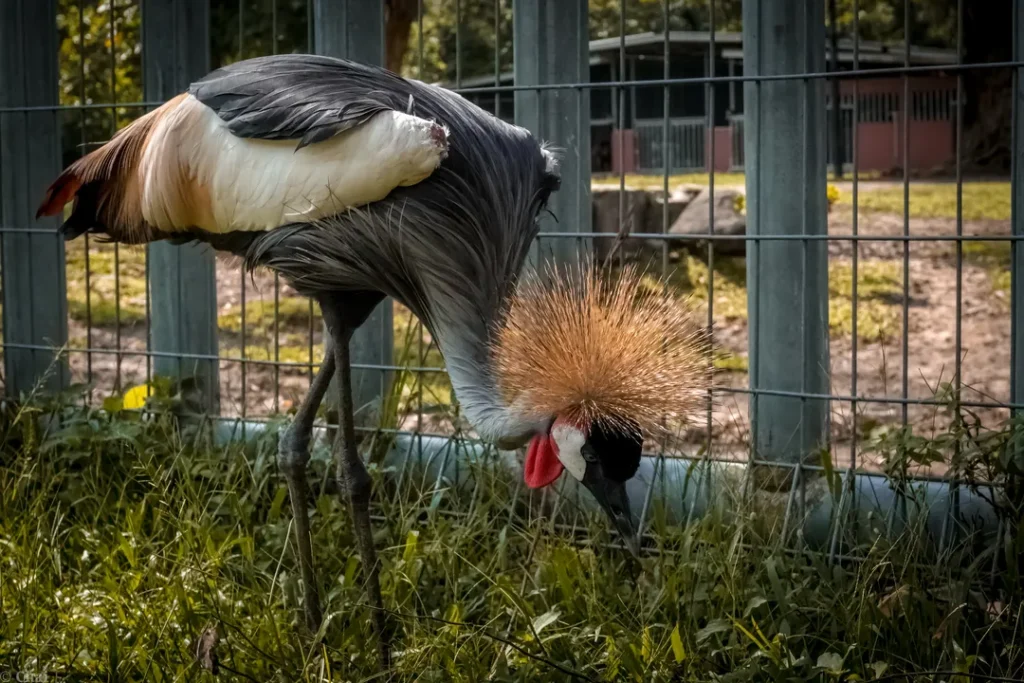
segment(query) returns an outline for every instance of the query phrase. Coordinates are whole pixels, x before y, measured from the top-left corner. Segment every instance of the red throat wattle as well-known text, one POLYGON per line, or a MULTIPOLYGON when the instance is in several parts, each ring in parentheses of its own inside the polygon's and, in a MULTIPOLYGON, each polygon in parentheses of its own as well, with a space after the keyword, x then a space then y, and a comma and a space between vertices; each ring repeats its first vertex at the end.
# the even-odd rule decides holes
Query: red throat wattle
POLYGON ((530 441, 526 457, 524 472, 524 478, 528 488, 541 488, 550 484, 556 480, 563 471, 564 467, 558 457, 558 447, 550 434, 536 435, 530 441))

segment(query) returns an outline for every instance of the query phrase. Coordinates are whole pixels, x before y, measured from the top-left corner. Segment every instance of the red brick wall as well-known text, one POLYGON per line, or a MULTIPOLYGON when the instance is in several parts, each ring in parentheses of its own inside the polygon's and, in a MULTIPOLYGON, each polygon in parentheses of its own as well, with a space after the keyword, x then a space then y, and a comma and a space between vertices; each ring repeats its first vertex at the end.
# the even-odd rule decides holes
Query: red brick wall
MULTIPOLYGON (((718 126, 713 129, 714 133, 715 146, 714 153, 714 172, 726 172, 730 170, 732 153, 732 138, 730 126, 718 126)), ((706 161, 706 167, 710 171, 711 163, 711 132, 706 133, 706 145, 705 149, 706 161)))
MULTIPOLYGON (((954 161, 954 121, 911 121, 910 123, 909 152, 910 160, 909 167, 913 170, 926 171, 950 163, 954 161)), ((903 161, 903 143, 901 134, 899 161, 903 161)), ((900 126, 902 132, 902 120, 900 126)))
MULTIPOLYGON (((895 95, 892 110, 883 112, 888 118, 883 121, 864 121, 859 123, 857 131, 858 166, 861 170, 886 172, 904 167, 903 150, 903 125, 902 102, 904 90, 903 78, 862 79, 856 86, 857 92, 862 95, 877 93, 891 93, 895 95)), ((909 120, 910 135, 909 142, 910 169, 916 171, 926 171, 954 161, 954 120, 909 120)), ((949 77, 933 76, 915 77, 910 78, 909 88, 910 92, 948 90, 955 86, 955 81, 949 77)), ((853 81, 842 81, 841 92, 845 95, 853 95, 855 87, 853 81)))
POLYGON ((637 159, 636 132, 631 129, 614 129, 611 135, 612 159, 612 172, 616 174, 623 173, 634 173, 637 168, 637 159))
MULTIPOLYGON (((886 172, 903 167, 903 123, 897 113, 897 121, 885 123, 862 122, 858 127, 858 166, 861 170, 886 172)), ((954 130, 952 121, 911 121, 909 146, 910 170, 925 171, 950 163, 954 160, 954 130)))
POLYGON ((883 123, 863 122, 858 125, 857 133, 858 169, 868 171, 885 171, 891 169, 898 163, 900 148, 896 146, 895 125, 891 122, 883 123))

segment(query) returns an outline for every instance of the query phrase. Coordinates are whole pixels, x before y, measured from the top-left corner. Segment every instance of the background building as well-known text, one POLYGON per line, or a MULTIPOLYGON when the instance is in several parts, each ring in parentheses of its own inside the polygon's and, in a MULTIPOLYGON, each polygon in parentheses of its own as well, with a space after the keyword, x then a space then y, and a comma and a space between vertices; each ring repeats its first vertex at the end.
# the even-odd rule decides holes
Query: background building
MULTIPOLYGON (((668 107, 668 151, 670 172, 688 172, 712 167, 710 131, 714 130, 714 167, 716 171, 743 170, 743 81, 737 80, 715 81, 712 85, 697 79, 693 84, 673 85, 668 90, 667 101, 661 86, 629 88, 591 88, 592 169, 596 173, 661 173, 664 169, 664 111, 668 107)), ((845 169, 852 169, 854 138, 858 148, 858 169, 890 174, 901 169, 905 91, 909 91, 910 169, 914 173, 926 173, 953 163, 954 151, 956 80, 951 74, 932 72, 904 77, 882 71, 877 77, 840 80, 841 140, 840 154, 845 169)), ((665 64, 665 35, 646 33, 590 41, 590 83, 688 78, 701 79, 712 75, 710 55, 714 54, 713 76, 738 77, 743 75, 742 33, 718 32, 712 41, 708 32, 674 31, 669 33, 669 64, 665 64), (620 60, 620 49, 624 43, 624 60, 620 60)), ((903 45, 860 41, 857 69, 865 71, 904 66, 922 66, 956 63, 956 51, 912 46, 907 57, 903 45)), ((514 91, 466 93, 478 104, 508 121, 514 119, 514 91)), ((854 69, 853 40, 840 40, 837 58, 840 72, 854 69)), ((463 79, 461 86, 468 89, 494 87, 493 75, 463 79)), ((513 72, 502 73, 500 86, 512 85, 513 72)), ((828 91, 827 106, 831 112, 831 87, 821 84, 828 91)), ((829 143, 829 164, 834 164, 834 148, 829 143)), ((831 49, 826 50, 826 60, 832 64, 831 49)))

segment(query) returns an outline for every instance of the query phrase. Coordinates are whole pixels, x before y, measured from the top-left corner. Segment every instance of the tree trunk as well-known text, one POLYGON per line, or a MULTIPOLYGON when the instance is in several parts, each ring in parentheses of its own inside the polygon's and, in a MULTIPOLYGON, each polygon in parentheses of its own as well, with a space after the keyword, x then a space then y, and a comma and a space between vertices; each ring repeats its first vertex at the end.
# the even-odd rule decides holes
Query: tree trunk
POLYGON ((395 73, 400 73, 405 55, 409 44, 411 27, 418 15, 418 0, 387 0, 385 7, 386 24, 385 28, 386 68, 395 73))

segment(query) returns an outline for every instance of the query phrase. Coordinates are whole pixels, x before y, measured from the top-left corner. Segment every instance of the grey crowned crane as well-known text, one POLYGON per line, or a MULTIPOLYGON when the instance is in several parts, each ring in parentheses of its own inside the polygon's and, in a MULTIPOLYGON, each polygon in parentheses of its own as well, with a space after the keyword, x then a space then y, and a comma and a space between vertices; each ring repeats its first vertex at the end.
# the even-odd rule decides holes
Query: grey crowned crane
POLYGON ((388 667, 389 649, 369 512, 371 481, 355 446, 349 353, 350 336, 387 295, 407 306, 436 338, 461 407, 480 438, 508 450, 528 446, 523 477, 530 488, 550 485, 564 470, 588 488, 635 554, 636 534, 625 486, 639 466, 644 435, 657 430, 664 415, 684 417, 704 400, 707 385, 702 331, 681 304, 642 289, 636 271, 609 285, 583 269, 520 281, 519 274, 549 196, 560 187, 556 154, 525 130, 498 119, 450 90, 399 77, 383 69, 322 56, 283 55, 246 60, 214 71, 171 100, 119 131, 110 141, 68 167, 48 189, 37 216, 59 214, 72 199, 75 206, 60 230, 67 241, 89 232, 123 244, 203 242, 241 257, 247 270, 265 266, 281 274, 298 292, 318 300, 329 336, 324 362, 279 446, 279 463, 288 485, 298 538, 306 623, 315 630, 321 621, 309 536, 306 469, 314 417, 335 372, 340 393, 340 437, 335 446, 337 477, 348 498, 384 667, 388 667))

